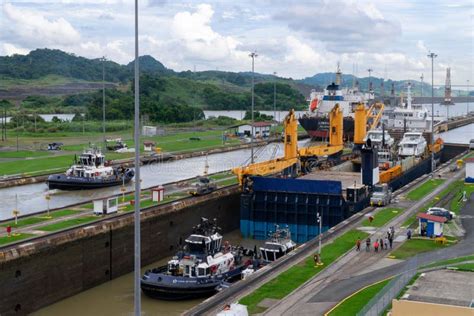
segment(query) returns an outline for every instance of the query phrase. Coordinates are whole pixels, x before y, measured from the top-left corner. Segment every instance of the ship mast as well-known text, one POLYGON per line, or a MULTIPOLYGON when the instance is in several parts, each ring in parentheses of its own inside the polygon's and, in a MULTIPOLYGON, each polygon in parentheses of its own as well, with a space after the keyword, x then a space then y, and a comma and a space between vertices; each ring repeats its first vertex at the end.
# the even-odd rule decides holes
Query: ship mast
POLYGON ((341 83, 342 73, 340 69, 340 64, 338 61, 337 66, 336 76, 335 83, 336 85, 340 85, 341 83))

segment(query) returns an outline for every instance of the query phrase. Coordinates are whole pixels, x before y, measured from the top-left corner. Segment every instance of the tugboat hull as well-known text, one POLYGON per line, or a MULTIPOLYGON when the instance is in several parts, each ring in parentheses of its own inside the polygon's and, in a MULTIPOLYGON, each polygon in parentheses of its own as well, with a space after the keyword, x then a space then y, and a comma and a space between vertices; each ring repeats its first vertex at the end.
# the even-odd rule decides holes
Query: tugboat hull
POLYGON ((80 177, 68 176, 61 174, 50 175, 46 181, 48 186, 50 190, 54 189, 65 190, 80 190, 95 189, 99 188, 115 186, 125 184, 129 182, 133 178, 134 174, 133 170, 127 170, 123 175, 108 179, 84 178, 80 177))
POLYGON ((145 295, 155 299, 168 300, 172 301, 177 300, 185 300, 212 296, 214 294, 219 291, 220 286, 225 282, 231 282, 240 279, 242 272, 246 267, 245 265, 241 265, 223 274, 202 278, 175 276, 169 275, 165 273, 167 267, 165 266, 149 271, 147 271, 141 280, 141 288, 145 295))

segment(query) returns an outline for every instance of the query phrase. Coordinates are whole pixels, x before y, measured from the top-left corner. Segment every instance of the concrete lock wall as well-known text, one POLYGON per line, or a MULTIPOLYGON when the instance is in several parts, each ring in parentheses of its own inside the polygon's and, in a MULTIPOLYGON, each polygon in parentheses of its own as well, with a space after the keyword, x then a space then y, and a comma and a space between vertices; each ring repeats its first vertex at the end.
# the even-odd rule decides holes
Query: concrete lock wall
MULTIPOLYGON (((129 216, 113 219, 83 228, 73 230, 0 252, 0 315, 20 315, 29 313, 132 271, 134 258, 133 213, 129 216)), ((216 218, 223 233, 239 228, 239 191, 234 188, 216 192, 210 195, 157 207, 142 214, 141 230, 142 246, 142 265, 147 265, 172 254, 180 247, 179 243, 185 239, 192 231, 192 227, 199 223, 201 217, 216 218)))

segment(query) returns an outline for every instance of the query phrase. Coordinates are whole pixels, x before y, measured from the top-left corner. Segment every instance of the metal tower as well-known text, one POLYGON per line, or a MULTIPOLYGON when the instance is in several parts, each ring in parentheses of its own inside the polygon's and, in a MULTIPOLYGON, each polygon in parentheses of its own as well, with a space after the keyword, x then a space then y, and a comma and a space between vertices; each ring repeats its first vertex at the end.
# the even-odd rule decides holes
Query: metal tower
POLYGON ((446 71, 446 76, 445 91, 444 104, 448 104, 446 105, 452 104, 451 95, 452 90, 451 89, 451 81, 450 68, 448 67, 446 71))

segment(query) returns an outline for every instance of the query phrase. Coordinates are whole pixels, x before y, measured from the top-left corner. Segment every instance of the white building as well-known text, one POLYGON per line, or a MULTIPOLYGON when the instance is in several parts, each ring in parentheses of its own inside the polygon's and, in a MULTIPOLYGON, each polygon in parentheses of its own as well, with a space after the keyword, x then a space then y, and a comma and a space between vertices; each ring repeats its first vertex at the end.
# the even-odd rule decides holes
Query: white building
POLYGON ((474 158, 465 158, 464 161, 466 165, 465 172, 466 172, 465 177, 465 182, 468 183, 474 183, 474 158))
MULTIPOLYGON (((273 123, 269 122, 255 122, 253 125, 254 137, 268 137, 270 134, 270 129, 273 123)), ((252 133, 252 125, 250 124, 245 124, 237 127, 237 133, 240 135, 244 135, 249 137, 252 133)))

